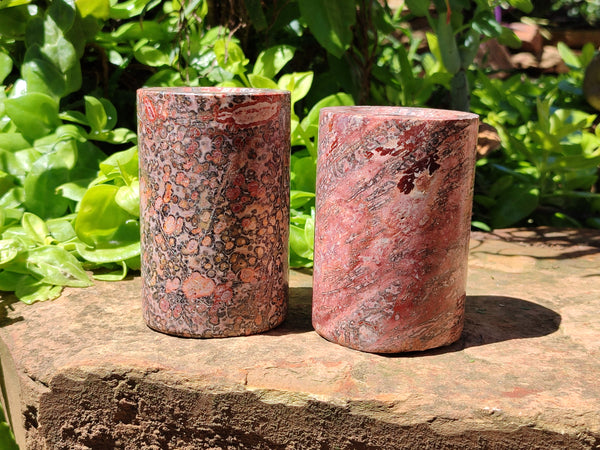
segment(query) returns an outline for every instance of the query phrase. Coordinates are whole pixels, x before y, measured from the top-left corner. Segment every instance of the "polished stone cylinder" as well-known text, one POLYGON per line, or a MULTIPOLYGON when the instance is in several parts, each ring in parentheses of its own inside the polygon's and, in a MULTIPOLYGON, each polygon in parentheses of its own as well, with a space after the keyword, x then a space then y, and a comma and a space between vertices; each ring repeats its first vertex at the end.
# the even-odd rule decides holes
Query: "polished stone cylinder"
POLYGON ((312 320, 316 331, 328 340, 362 351, 380 353, 392 353, 423 350, 452 343, 458 339, 463 329, 468 249, 472 203, 478 118, 475 114, 446 110, 394 107, 357 106, 322 108, 320 118, 317 176, 312 320))
POLYGON ((143 317, 150 327, 161 332, 188 337, 219 337, 247 335, 266 331, 280 324, 286 317, 288 296, 289 159, 290 155, 290 94, 286 91, 240 88, 187 87, 183 88, 144 88, 137 91, 140 174, 142 282, 143 317))

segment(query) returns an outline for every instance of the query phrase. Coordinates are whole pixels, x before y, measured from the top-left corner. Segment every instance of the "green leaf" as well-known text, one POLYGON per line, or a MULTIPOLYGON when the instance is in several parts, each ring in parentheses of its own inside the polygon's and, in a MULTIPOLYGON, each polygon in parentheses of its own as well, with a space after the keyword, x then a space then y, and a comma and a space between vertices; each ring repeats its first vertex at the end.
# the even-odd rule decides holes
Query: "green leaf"
POLYGON ((11 39, 22 40, 25 33, 26 27, 31 15, 27 6, 18 6, 9 8, 3 10, 0 15, 0 34, 5 39, 9 40, 11 39))
POLYGON ((461 62, 461 67, 466 69, 472 64, 475 57, 479 49, 480 43, 480 34, 476 30, 472 29, 466 33, 464 41, 462 45, 460 46, 459 51, 461 62))
POLYGON ((56 66, 45 60, 38 58, 34 58, 28 57, 22 66, 22 75, 27 84, 27 89, 29 93, 34 92, 46 94, 58 100, 66 93, 66 84, 62 74, 56 66))
POLYGON ((31 147, 31 144, 24 138, 22 134, 18 133, 11 133, 7 132, 5 133, 0 133, 0 149, 6 150, 13 153, 31 147))
POLYGON ((134 57, 141 63, 153 67, 167 66, 170 65, 171 61, 169 54, 161 50, 148 45, 144 45, 134 51, 134 57))
POLYGON ((36 139, 46 135, 53 131, 60 123, 58 116, 58 102, 49 96, 41 93, 29 93, 19 97, 4 100, 4 105, 6 109, 6 113, 26 139, 36 139))
POLYGON ((307 239, 305 230, 303 228, 290 224, 290 235, 289 240, 290 250, 297 255, 303 258, 312 259, 313 255, 313 249, 310 243, 307 239))
MULTIPOLYGON (((22 219, 22 225, 29 237, 40 244, 45 245, 49 244, 48 239, 50 233, 48 227, 44 221, 39 217, 34 214, 28 212, 24 212, 22 219)), ((50 237, 50 241, 52 240, 50 237)))
POLYGON ((75 141, 71 139, 57 142, 53 150, 41 156, 33 165, 24 182, 25 198, 25 204, 28 210, 45 219, 63 215, 71 202, 57 192, 57 188, 69 180, 69 173, 77 158, 77 146, 75 141))
POLYGON ((128 22, 122 25, 116 30, 109 34, 100 34, 103 40, 114 43, 138 41, 142 39, 154 42, 163 42, 169 39, 169 34, 165 28, 160 23, 153 21, 135 21, 133 22, 128 22))
POLYGON ((110 18, 115 19, 129 19, 138 15, 145 11, 149 11, 161 3, 161 0, 128 0, 130 1, 121 2, 114 4, 110 7, 110 18))
POLYGON ((15 209, 21 207, 24 199, 24 189, 20 187, 15 187, 11 189, 0 198, 0 208, 6 209, 15 209))
POLYGON ((298 0, 298 3, 302 17, 306 22, 310 30, 320 45, 337 58, 341 58, 344 53, 350 46, 352 39, 352 28, 356 21, 356 8, 354 0, 298 0))
POLYGON ((127 264, 123 261, 116 263, 121 266, 121 270, 106 273, 94 274, 92 278, 103 281, 119 281, 123 280, 127 276, 128 270, 127 264))
POLYGON ((14 291, 24 278, 29 276, 23 274, 5 270, 1 270, 0 273, 0 291, 10 292, 14 291))
MULTIPOLYGON (((314 234, 315 222, 314 217, 311 216, 306 219, 304 230, 305 240, 306 243, 311 250, 311 254, 314 249, 314 234)), ((314 216, 314 207, 312 210, 314 216)), ((312 256, 309 257, 312 258, 312 256)))
POLYGON ((291 185, 293 190, 308 192, 315 192, 316 178, 316 165, 314 160, 311 156, 307 156, 299 158, 294 154, 291 159, 291 185))
POLYGON ((477 228, 483 231, 487 232, 491 232, 492 230, 492 228, 487 224, 483 222, 479 221, 472 221, 471 223, 471 227, 477 228))
POLYGON ((47 18, 52 20, 61 31, 65 32, 72 27, 75 17, 75 5, 73 0, 53 0, 49 5, 47 12, 47 18))
POLYGON ((120 178, 125 184, 129 184, 132 180, 138 177, 139 164, 137 147, 132 147, 130 149, 115 153, 100 163, 100 168, 102 175, 99 179, 105 178, 103 181, 110 179, 120 178))
MULTIPOLYGON (((0 448, 7 450, 19 450, 17 445, 14 439, 14 436, 8 424, 4 419, 2 415, 0 422, 0 448)), ((0 414, 3 412, 0 406, 0 414)))
POLYGON ((87 247, 83 244, 76 244, 77 251, 81 257, 88 261, 99 264, 104 264, 130 260, 140 255, 140 241, 112 248, 101 248, 95 249, 87 247))
POLYGON ((166 67, 159 70, 153 75, 145 81, 145 86, 151 87, 158 86, 183 86, 186 84, 182 78, 179 72, 170 67, 166 67))
POLYGON ((228 81, 224 81, 217 84, 218 87, 246 87, 241 81, 237 80, 226 80, 228 81))
POLYGON ((243 74, 245 71, 245 66, 250 62, 245 56, 242 49, 237 43, 230 39, 223 38, 216 41, 214 45, 214 52, 217 58, 217 61, 220 67, 233 74, 243 74))
POLYGON ((426 1, 422 0, 405 0, 405 3, 411 13, 418 17, 423 17, 428 14, 429 4, 430 4, 429 0, 426 1))
POLYGON ((66 74, 68 70, 79 63, 77 52, 73 44, 66 38, 65 34, 70 29, 73 24, 75 12, 73 6, 68 4, 63 0, 54 0, 49 7, 47 16, 42 20, 38 19, 31 20, 28 26, 26 35, 27 39, 26 43, 29 51, 34 47, 39 47, 39 52, 35 52, 35 57, 44 59, 56 66, 62 74, 66 74))
POLYGON ((59 118, 62 120, 76 123, 82 125, 89 126, 88 120, 84 114, 78 111, 63 111, 59 114, 59 118))
POLYGON ((39 301, 43 301, 52 300, 59 297, 62 290, 62 286, 56 286, 42 282, 30 276, 25 276, 20 279, 15 291, 15 296, 21 301, 27 304, 32 304, 39 301))
POLYGON ((533 5, 531 1, 532 0, 508 0, 508 3, 512 6, 522 11, 527 14, 529 14, 533 9, 533 5))
POLYGON ((501 33, 498 37, 498 42, 509 47, 513 49, 518 49, 522 46, 522 42, 519 38, 514 31, 506 27, 502 27, 501 33))
POLYGON ((63 217, 46 221, 46 224, 50 232, 51 236, 59 242, 63 243, 77 237, 72 225, 72 221, 76 215, 73 214, 63 217))
POLYGON ((109 19, 110 13, 110 0, 76 0, 75 2, 78 9, 82 18, 90 15, 98 19, 105 20, 109 19))
POLYGON ((26 254, 27 268, 34 276, 39 277, 41 282, 53 285, 80 287, 90 286, 92 283, 82 267, 80 262, 70 253, 63 248, 54 245, 40 247, 29 250, 26 254))
POLYGON ((282 75, 278 81, 278 87, 283 90, 287 90, 291 92, 291 104, 294 105, 299 100, 305 97, 308 93, 312 84, 314 74, 311 70, 307 72, 297 72, 282 75))
POLYGON ((492 228, 503 228, 517 224, 520 221, 528 217, 535 211, 539 204, 539 199, 540 193, 538 189, 527 185, 514 185, 499 196, 497 200, 497 207, 491 211, 490 217, 492 228))
POLYGON ((579 56, 581 67, 584 67, 583 68, 587 67, 592 60, 595 54, 595 49, 594 45, 590 41, 583 46, 583 47, 581 51, 580 58, 579 56))
POLYGON ((74 226, 75 231, 80 240, 92 247, 101 247, 109 245, 116 240, 116 236, 120 229, 132 216, 117 204, 115 197, 120 188, 113 185, 98 185, 90 188, 84 196, 79 205, 79 211, 74 226))
POLYGON ((567 66, 571 69, 581 69, 581 63, 579 59, 571 49, 563 42, 559 42, 557 45, 557 49, 561 57, 567 66))
MULTIPOLYGON (((0 267, 3 267, 10 263, 17 256, 19 252, 23 250, 20 246, 18 241, 14 239, 0 239, 0 267)), ((0 285, 0 290, 3 290, 1 286, 0 285)), ((9 290, 14 290, 12 289, 6 289, 9 290)))
POLYGON ((105 126, 107 130, 111 130, 116 126, 117 122, 117 111, 115 107, 108 99, 104 98, 99 98, 100 101, 104 109, 106 117, 106 124, 105 126))
POLYGON ((12 58, 7 54, 3 52, 0 52, 0 86, 7 76, 11 73, 13 65, 12 58))
POLYGON ((444 65, 448 72, 455 74, 460 70, 461 64, 460 56, 454 35, 454 32, 451 24, 446 22, 446 14, 440 14, 438 18, 437 31, 436 29, 441 58, 444 65))
POLYGON ((31 3, 31 0, 0 0, 0 9, 11 8, 22 5, 25 5, 31 3))
POLYGON ((288 62, 293 58, 295 50, 294 47, 287 45, 279 45, 263 51, 257 57, 252 73, 255 75, 259 75, 266 78, 273 79, 288 62))
POLYGON ((93 132, 100 132, 106 129, 108 120, 107 115, 102 102, 98 99, 92 96, 88 96, 84 96, 85 104, 85 116, 93 132))
POLYGON ((274 89, 278 89, 278 85, 272 80, 263 76, 254 74, 249 74, 248 79, 250 82, 251 87, 257 88, 274 89))
POLYGON ((61 185, 56 188, 57 192, 60 192, 62 196, 68 199, 73 200, 77 202, 81 201, 86 192, 90 182, 90 180, 87 179, 83 180, 76 180, 72 182, 68 182, 61 185))
POLYGON ((137 137, 136 133, 128 129, 124 128, 118 128, 113 130, 97 134, 90 135, 89 139, 96 141, 108 142, 109 143, 114 144, 137 143, 137 137))
POLYGON ((290 209, 298 209, 315 198, 315 193, 311 192, 307 192, 295 190, 290 190, 290 209))
POLYGON ((140 200, 139 195, 139 180, 135 180, 129 185, 120 187, 115 195, 115 202, 123 209, 135 217, 139 217, 140 200))
POLYGON ((485 9, 478 12, 471 22, 471 26, 473 30, 482 35, 489 38, 496 38, 502 34, 502 27, 495 18, 491 10, 489 9, 485 9))
POLYGON ((311 109, 305 118, 302 120, 301 125, 308 137, 315 137, 318 133, 318 126, 320 110, 324 107, 341 106, 349 106, 354 105, 354 100, 351 95, 344 93, 337 93, 328 96, 318 101, 311 109))

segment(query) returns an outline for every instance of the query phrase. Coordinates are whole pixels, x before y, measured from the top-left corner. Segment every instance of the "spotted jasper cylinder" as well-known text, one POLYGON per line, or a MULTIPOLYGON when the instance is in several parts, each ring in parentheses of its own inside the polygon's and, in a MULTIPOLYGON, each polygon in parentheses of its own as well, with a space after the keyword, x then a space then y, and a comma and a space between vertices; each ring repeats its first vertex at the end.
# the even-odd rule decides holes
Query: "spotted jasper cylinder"
POLYGON ((290 137, 290 94, 286 91, 259 89, 198 87, 194 88, 144 88, 137 91, 140 177, 143 317, 150 327, 161 332, 188 337, 221 337, 254 334, 273 328, 283 321, 287 310, 288 288, 289 167, 290 137))
POLYGON ((327 339, 348 347, 368 352, 389 353, 423 350, 452 343, 458 339, 462 331, 463 323, 478 117, 473 114, 454 111, 412 108, 363 106, 323 108, 320 115, 314 260, 313 324, 317 332, 327 339))

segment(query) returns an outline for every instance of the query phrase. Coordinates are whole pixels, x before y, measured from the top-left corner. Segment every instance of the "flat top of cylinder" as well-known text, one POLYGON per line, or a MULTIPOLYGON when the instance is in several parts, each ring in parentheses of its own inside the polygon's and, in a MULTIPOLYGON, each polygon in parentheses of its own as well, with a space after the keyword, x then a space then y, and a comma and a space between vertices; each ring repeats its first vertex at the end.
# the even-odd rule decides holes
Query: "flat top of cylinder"
POLYGON ((383 117, 387 117, 395 119, 415 119, 436 121, 459 120, 473 120, 478 119, 478 115, 468 112, 452 110, 427 108, 407 107, 383 106, 368 106, 350 106, 328 107, 322 108, 321 115, 325 114, 330 115, 345 115, 383 117))
POLYGON ((225 96, 228 95, 280 95, 285 94, 290 95, 289 91, 284 90, 255 88, 237 87, 196 87, 184 86, 182 87, 148 87, 139 89, 140 91, 150 93, 163 93, 173 95, 225 96))

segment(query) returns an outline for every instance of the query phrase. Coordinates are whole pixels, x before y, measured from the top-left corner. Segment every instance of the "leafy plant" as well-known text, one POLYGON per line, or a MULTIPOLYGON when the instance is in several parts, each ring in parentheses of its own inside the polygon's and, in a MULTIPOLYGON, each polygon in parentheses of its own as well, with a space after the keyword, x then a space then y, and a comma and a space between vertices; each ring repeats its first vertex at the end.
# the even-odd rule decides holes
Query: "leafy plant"
MULTIPOLYGON (((600 202, 596 195, 599 138, 594 129, 595 118, 585 104, 580 88, 584 69, 595 51, 589 45, 577 56, 562 44, 558 49, 572 71, 561 77, 544 76, 534 82, 518 75, 505 80, 492 79, 471 65, 480 41, 494 37, 515 45, 515 37, 495 21, 490 1, 437 0, 422 2, 406 0, 410 13, 392 12, 385 2, 354 0, 264 2, 245 0, 246 9, 237 20, 246 20, 235 34, 222 23, 212 23, 208 0, 124 0, 56 0, 46 3, 17 0, 0 3, 0 175, 0 289, 13 291, 26 303, 56 297, 63 286, 87 286, 95 279, 118 280, 139 267, 138 178, 135 126, 135 90, 140 86, 227 85, 290 90, 292 99, 290 263, 295 267, 312 265, 318 120, 321 107, 360 103, 467 108, 472 94, 471 108, 487 122, 497 127, 503 139, 503 150, 478 161, 474 212, 475 224, 487 229, 518 224, 600 225, 600 202), (420 43, 406 21, 425 16, 433 31, 420 43), (450 91, 453 104, 446 102, 446 93, 450 91)), ((511 0, 509 4, 528 11, 530 0, 511 0)))
POLYGON ((7 450, 18 450, 18 447, 14 439, 14 436, 4 416, 4 413, 0 405, 0 448, 7 450))
POLYGON ((522 223, 533 225, 574 226, 598 227, 600 223, 600 194, 594 192, 597 181, 600 162, 600 130, 592 128, 597 115, 585 112, 581 87, 584 69, 594 55, 594 49, 590 43, 578 57, 563 44, 559 44, 559 51, 572 71, 561 77, 546 76, 534 83, 519 75, 504 81, 490 79, 480 74, 476 82, 478 86, 474 91, 476 111, 487 117, 487 121, 498 129, 503 143, 503 155, 490 156, 478 162, 478 191, 475 197, 475 214, 482 227, 500 228, 522 223))
MULTIPOLYGON (((70 110, 69 103, 82 85, 81 62, 85 44, 99 27, 96 15, 105 13, 84 0, 76 4, 66 0, 54 0, 46 10, 31 6, 15 6, 4 11, 9 17, 22 19, 26 26, 14 28, 11 21, 0 30, 4 39, 3 60, 12 62, 22 57, 18 78, 3 89, 0 106, 0 290, 13 291, 18 298, 26 303, 58 297, 63 286, 84 287, 92 283, 85 270, 118 264, 123 277, 128 268, 139 268, 139 235, 136 210, 137 198, 137 159, 134 149, 117 157, 108 158, 98 145, 133 145, 137 139, 135 133, 123 128, 116 128, 117 116, 115 107, 106 99, 84 95, 81 110, 70 110), (106 221, 116 217, 124 223, 111 231, 106 225, 106 221), (130 160, 122 160, 125 154, 130 156, 130 160), (98 210, 101 204, 106 206, 104 210, 98 210), (93 220, 85 220, 97 213, 93 220), (98 178, 99 165, 102 173, 98 178)), ((12 71, 5 70, 3 82, 9 78, 12 71)))
MULTIPOLYGON (((487 0, 464 1, 460 0, 431 0, 437 16, 432 16, 429 9, 429 3, 418 0, 407 0, 406 2, 412 14, 418 17, 426 17, 434 32, 427 35, 429 48, 443 64, 446 70, 452 75, 450 83, 451 103, 451 108, 466 111, 470 111, 470 91, 467 70, 473 62, 482 40, 496 38, 502 43, 512 46, 519 46, 520 42, 512 31, 498 23, 494 15, 491 3, 487 0)), ((508 0, 509 4, 524 11, 529 12, 533 7, 530 0, 508 0)))

